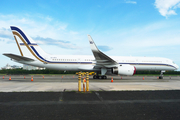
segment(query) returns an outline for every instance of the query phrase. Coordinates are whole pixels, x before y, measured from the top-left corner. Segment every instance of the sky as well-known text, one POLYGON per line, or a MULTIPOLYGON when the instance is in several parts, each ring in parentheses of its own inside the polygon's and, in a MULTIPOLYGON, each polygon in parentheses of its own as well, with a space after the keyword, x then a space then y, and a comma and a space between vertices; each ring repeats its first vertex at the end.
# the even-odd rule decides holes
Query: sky
POLYGON ((23 66, 20 64, 12 61, 7 57, 1 54, 6 53, 12 53, 20 55, 19 51, 10 28, 11 25, 19 26, 30 36, 33 38, 44 51, 51 54, 66 55, 93 55, 89 45, 87 34, 90 34, 96 44, 100 50, 109 56, 135 56, 158 57, 162 57, 171 59, 180 66, 180 0, 51 0, 53 1, 45 0, 5 0, 0 2, 0 68, 5 66, 6 64, 23 66))

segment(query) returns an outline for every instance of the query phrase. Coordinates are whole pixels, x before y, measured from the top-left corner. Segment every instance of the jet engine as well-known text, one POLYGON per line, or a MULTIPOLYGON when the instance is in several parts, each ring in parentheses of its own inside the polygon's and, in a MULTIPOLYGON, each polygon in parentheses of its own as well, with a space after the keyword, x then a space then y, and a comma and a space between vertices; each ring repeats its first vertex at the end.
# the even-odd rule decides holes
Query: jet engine
POLYGON ((124 75, 134 75, 136 71, 136 68, 134 66, 128 65, 120 65, 117 67, 112 68, 112 72, 113 74, 124 75))

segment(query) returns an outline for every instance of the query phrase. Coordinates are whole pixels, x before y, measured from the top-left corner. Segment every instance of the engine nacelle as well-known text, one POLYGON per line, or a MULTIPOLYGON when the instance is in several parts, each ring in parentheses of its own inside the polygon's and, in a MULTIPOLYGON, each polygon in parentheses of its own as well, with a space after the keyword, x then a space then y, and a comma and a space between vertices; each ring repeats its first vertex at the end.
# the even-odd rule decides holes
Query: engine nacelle
POLYGON ((136 68, 134 66, 128 65, 119 65, 118 67, 112 68, 112 72, 113 74, 124 75, 134 75, 136 71, 136 68))

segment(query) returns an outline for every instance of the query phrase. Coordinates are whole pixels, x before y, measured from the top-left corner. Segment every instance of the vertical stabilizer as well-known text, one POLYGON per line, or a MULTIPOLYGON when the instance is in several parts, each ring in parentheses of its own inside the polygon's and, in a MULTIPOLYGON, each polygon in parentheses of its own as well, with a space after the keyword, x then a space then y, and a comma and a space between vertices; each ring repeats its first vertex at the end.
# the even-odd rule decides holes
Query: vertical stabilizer
POLYGON ((42 62, 46 62, 46 59, 45 59, 48 54, 42 50, 34 40, 29 36, 19 27, 14 26, 10 26, 11 29, 13 34, 19 50, 21 55, 22 56, 31 58, 36 59, 37 59, 42 62))

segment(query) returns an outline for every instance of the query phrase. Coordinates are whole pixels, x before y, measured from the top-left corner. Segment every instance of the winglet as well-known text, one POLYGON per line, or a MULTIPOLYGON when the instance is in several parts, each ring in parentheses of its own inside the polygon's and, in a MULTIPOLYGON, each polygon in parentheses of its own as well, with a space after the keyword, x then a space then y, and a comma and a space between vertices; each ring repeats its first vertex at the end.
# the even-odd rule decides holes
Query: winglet
POLYGON ((91 36, 88 34, 88 37, 90 45, 92 51, 99 51, 99 50, 93 40, 91 36))
POLYGON ((96 62, 100 63, 103 62, 104 64, 105 61, 109 63, 107 64, 118 64, 118 63, 108 56, 99 50, 93 40, 89 34, 88 37, 91 49, 96 60, 96 62))

